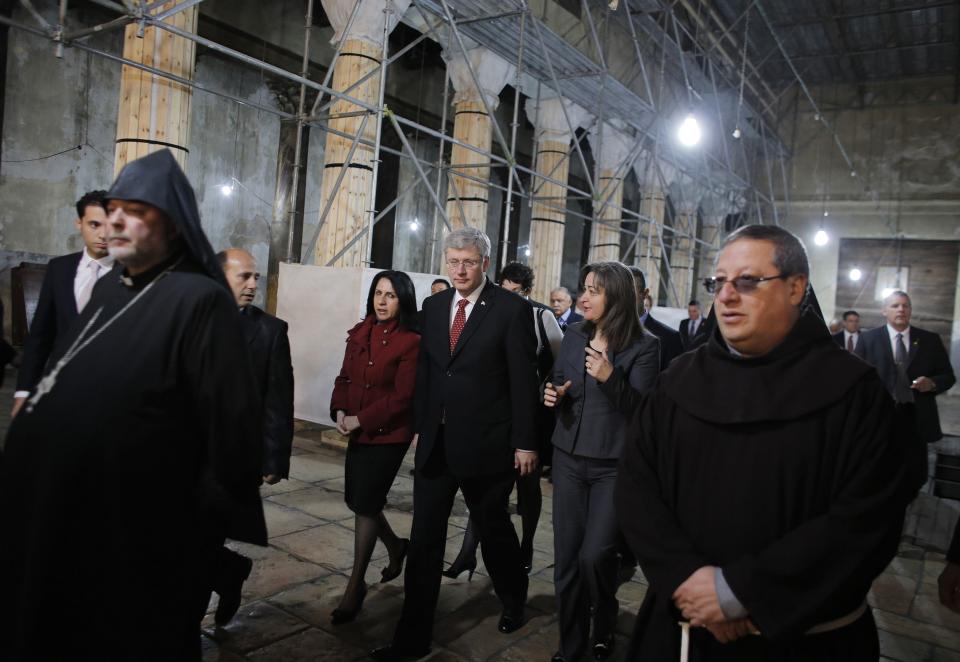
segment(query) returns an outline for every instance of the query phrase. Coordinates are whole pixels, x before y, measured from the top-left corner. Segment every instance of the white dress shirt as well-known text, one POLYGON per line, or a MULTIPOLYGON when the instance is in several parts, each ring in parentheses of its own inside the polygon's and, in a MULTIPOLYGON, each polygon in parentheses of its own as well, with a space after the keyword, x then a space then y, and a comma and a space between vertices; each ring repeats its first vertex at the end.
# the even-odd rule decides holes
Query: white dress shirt
POLYGON ((97 262, 99 269, 97 275, 97 280, 105 276, 114 266, 114 259, 109 255, 100 259, 94 260, 85 249, 82 253, 76 272, 74 282, 74 299, 77 300, 83 287, 92 276, 91 263, 97 262))
POLYGON ((466 297, 462 296, 459 291, 456 290, 452 301, 449 325, 452 328, 458 307, 459 301, 466 298, 469 302, 465 307, 464 311, 465 315, 465 321, 468 320, 471 313, 475 306, 486 283, 486 275, 480 285, 466 297))
POLYGON ((896 359, 896 336, 901 333, 904 346, 908 356, 910 349, 910 329, 909 325, 903 332, 895 330, 889 323, 886 326, 888 333, 893 357, 896 359))

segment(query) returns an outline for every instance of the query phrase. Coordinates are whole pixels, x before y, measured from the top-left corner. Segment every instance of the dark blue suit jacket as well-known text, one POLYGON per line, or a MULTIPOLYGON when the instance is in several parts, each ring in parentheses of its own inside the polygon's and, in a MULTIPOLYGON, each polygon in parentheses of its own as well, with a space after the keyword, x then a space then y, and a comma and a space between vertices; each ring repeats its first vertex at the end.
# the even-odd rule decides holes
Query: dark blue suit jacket
POLYGON ((74 287, 76 273, 82 254, 79 252, 51 259, 48 263, 36 310, 29 328, 29 335, 25 343, 16 387, 17 391, 31 391, 43 374, 44 369, 51 352, 58 339, 70 328, 78 316, 74 287))

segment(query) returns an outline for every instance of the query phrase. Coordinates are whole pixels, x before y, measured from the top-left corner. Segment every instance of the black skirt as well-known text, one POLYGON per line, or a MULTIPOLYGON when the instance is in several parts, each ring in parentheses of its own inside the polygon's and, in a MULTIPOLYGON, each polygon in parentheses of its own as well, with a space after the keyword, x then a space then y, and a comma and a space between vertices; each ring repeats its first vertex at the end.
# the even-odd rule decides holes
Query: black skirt
POLYGON ((410 443, 384 444, 362 444, 351 440, 348 445, 345 464, 345 503, 355 514, 366 516, 376 516, 382 511, 386 503, 387 495, 398 472, 410 443))

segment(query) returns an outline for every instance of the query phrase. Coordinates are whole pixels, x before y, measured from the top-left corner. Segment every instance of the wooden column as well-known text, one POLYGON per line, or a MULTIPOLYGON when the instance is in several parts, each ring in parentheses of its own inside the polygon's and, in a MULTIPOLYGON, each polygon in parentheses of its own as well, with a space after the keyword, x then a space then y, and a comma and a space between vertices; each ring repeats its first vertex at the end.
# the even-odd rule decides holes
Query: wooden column
POLYGON ((643 267, 652 300, 657 303, 660 290, 661 280, 660 276, 662 253, 662 248, 660 236, 664 220, 665 198, 663 190, 658 187, 649 187, 642 192, 641 209, 642 213, 652 218, 659 227, 647 226, 646 239, 646 249, 643 253, 643 267))
MULTIPOLYGON (((121 82, 115 154, 115 175, 127 163, 160 149, 169 148, 181 167, 185 167, 190 130, 192 88, 123 64, 121 72, 121 82)), ((196 45, 192 41, 155 27, 146 27, 142 37, 138 37, 139 24, 133 23, 125 27, 123 58, 191 80, 194 74, 196 45)), ((194 5, 167 18, 165 22, 186 31, 195 32, 198 7, 194 5)), ((159 12, 173 8, 182 2, 171 0, 155 11, 159 12)))
MULTIPOLYGON (((337 100, 330 109, 329 131, 326 135, 320 205, 322 211, 330 204, 327 216, 323 219, 315 251, 315 265, 326 266, 367 224, 367 213, 373 203, 371 196, 373 169, 374 147, 357 142, 352 158, 348 159, 353 141, 364 122, 364 115, 337 117, 342 114, 362 111, 361 107, 343 100, 337 100), (347 172, 340 178, 343 168, 347 172), (339 135, 331 131, 336 131, 346 135, 339 135)), ((346 39, 335 67, 331 87, 335 90, 343 92, 365 75, 379 68, 383 47, 358 39, 346 39)), ((330 266, 362 267, 367 254, 367 244, 371 237, 365 235, 330 266)), ((379 73, 375 73, 346 94, 374 106, 379 102, 379 73)), ((373 143, 376 138, 376 115, 368 114, 361 140, 373 143)))
POLYGON ((538 178, 534 178, 530 236, 531 257, 529 263, 535 274, 534 287, 531 296, 535 301, 548 302, 551 290, 559 286, 562 271, 567 191, 566 187, 556 182, 566 183, 568 179, 570 140, 573 136, 568 119, 575 130, 587 116, 586 111, 571 102, 557 98, 540 100, 539 107, 533 99, 528 99, 525 109, 528 119, 534 124, 537 136, 536 147, 535 171, 555 181, 538 178))
POLYGON ((695 203, 681 202, 677 207, 677 217, 674 226, 678 233, 673 240, 670 265, 674 288, 679 301, 675 302, 678 307, 685 307, 692 296, 692 283, 694 267, 694 242, 692 238, 696 236, 696 229, 697 223, 695 203))
MULTIPOLYGON (((485 48, 478 47, 468 51, 469 62, 481 86, 479 90, 462 53, 447 56, 447 65, 452 85, 456 91, 454 98, 454 121, 453 138, 489 153, 493 139, 493 119, 486 110, 495 110, 499 103, 499 94, 514 70, 513 66, 485 48)), ((486 231, 490 157, 454 143, 451 150, 446 211, 453 229, 468 226, 486 231)))
POLYGON ((622 219, 623 182, 630 165, 625 162, 629 155, 633 143, 626 134, 609 124, 603 127, 602 131, 597 127, 591 130, 589 138, 598 173, 596 195, 594 206, 594 214, 588 258, 591 262, 602 261, 616 261, 620 259, 620 227, 622 219))
MULTIPOLYGON (((369 224, 369 214, 375 203, 373 184, 374 147, 358 142, 352 157, 348 158, 355 137, 367 119, 360 141, 376 142, 377 116, 373 112, 347 117, 342 115, 365 111, 359 106, 346 100, 337 100, 330 108, 329 131, 326 135, 320 205, 321 210, 328 209, 326 217, 320 219, 321 225, 314 253, 315 265, 326 266, 369 224)), ((324 10, 335 31, 332 43, 342 42, 340 54, 335 65, 331 83, 332 88, 370 106, 379 105, 380 66, 384 51, 384 33, 389 35, 411 0, 363 0, 350 27, 349 32, 345 32, 355 5, 354 0, 322 0, 324 10), (354 86, 369 73, 369 78, 354 86)), ((330 266, 363 267, 371 237, 364 235, 330 266)))

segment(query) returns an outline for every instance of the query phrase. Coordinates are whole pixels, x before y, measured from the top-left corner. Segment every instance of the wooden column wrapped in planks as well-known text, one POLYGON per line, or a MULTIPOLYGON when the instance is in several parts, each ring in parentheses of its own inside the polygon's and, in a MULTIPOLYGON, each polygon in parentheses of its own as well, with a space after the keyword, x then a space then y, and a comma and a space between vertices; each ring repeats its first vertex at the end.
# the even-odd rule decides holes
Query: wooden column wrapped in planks
POLYGON ((645 250, 642 254, 642 262, 651 299, 656 303, 659 296, 661 281, 660 274, 662 254, 662 248, 660 236, 662 225, 664 220, 665 202, 665 196, 663 190, 659 187, 650 187, 642 192, 641 213, 650 217, 659 226, 647 225, 645 235, 645 250))
POLYGON ((488 186, 491 160, 489 156, 493 140, 493 118, 488 115, 488 106, 491 112, 498 107, 500 91, 514 72, 513 66, 485 48, 477 47, 468 51, 469 65, 463 54, 445 55, 451 82, 456 92, 454 99, 454 123, 453 136, 456 140, 477 147, 482 153, 454 144, 451 149, 448 191, 446 209, 452 229, 468 226, 485 231, 487 222, 488 186), (479 90, 470 71, 471 67, 481 86, 479 90))
POLYGON ((531 296, 536 301, 547 302, 552 289, 560 285, 563 257, 564 233, 565 229, 567 188, 559 183, 566 183, 568 179, 570 158, 569 154, 570 140, 575 129, 589 116, 583 109, 569 101, 558 98, 540 99, 539 105, 534 99, 528 99, 524 109, 528 118, 534 124, 537 135, 535 169, 546 178, 534 178, 530 238, 531 257, 529 263, 535 274, 534 287, 531 296))
POLYGON ((602 126, 598 125, 592 128, 588 137, 598 170, 598 175, 589 253, 588 258, 591 262, 600 261, 615 261, 620 259, 620 227, 622 219, 623 179, 632 166, 628 161, 634 144, 632 139, 621 127, 611 122, 602 126))
MULTIPOLYGON (((313 249, 315 264, 320 266, 361 267, 367 258, 367 247, 371 238, 366 234, 338 258, 333 260, 366 227, 375 204, 373 178, 378 116, 348 101, 339 98, 330 108, 329 131, 326 136, 320 206, 321 211, 328 210, 326 216, 320 219, 321 225, 316 245, 313 249), (348 158, 355 137, 362 127, 363 131, 352 157, 348 158)), ((409 5, 411 0, 362 0, 354 13, 356 0, 322 0, 324 10, 335 31, 332 42, 343 41, 339 57, 336 62, 331 83, 332 89, 376 108, 380 104, 381 62, 384 56, 384 36, 390 33, 409 5)))
MULTIPOLYGON (((191 88, 168 79, 159 77, 128 65, 122 65, 115 155, 115 174, 127 163, 160 149, 169 148, 181 167, 185 167, 190 133, 191 88)), ((125 27, 123 58, 191 80, 194 74, 196 43, 156 27, 146 27, 142 37, 137 36, 139 24, 133 23, 125 27)), ((186 31, 196 32, 198 6, 194 5, 168 17, 165 22, 186 31)), ((171 0, 154 11, 159 12, 176 7, 184 1, 171 0)))

